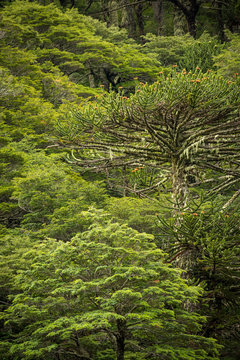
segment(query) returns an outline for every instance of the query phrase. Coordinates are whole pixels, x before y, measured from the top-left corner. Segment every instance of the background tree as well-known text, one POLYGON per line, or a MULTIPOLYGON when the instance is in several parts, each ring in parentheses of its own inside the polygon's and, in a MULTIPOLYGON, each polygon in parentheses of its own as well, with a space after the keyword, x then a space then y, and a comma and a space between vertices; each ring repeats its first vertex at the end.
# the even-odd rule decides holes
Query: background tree
MULTIPOLYGON (((155 77, 159 69, 160 63, 153 58, 141 53, 137 45, 132 40, 129 44, 127 34, 123 31, 119 34, 116 28, 110 29, 104 24, 80 14, 74 9, 63 12, 52 4, 45 6, 25 1, 16 1, 2 11, 1 29, 3 33, 2 40, 4 48, 2 54, 3 67, 7 62, 7 54, 5 47, 9 49, 18 47, 20 51, 25 51, 33 57, 27 67, 28 72, 40 66, 42 71, 50 73, 38 86, 42 86, 46 96, 51 97, 52 90, 59 87, 72 95, 71 100, 76 92, 83 97, 91 96, 94 92, 87 87, 96 87, 103 84, 115 87, 123 83, 132 81, 134 76, 139 76, 145 81, 155 77), (64 84, 62 79, 58 78, 54 82, 52 72, 59 76, 64 75, 73 83, 64 84), (64 90, 61 86, 65 85, 64 90)), ((13 63, 14 71, 18 69, 13 63)), ((67 99, 67 94, 62 95, 67 99)))
POLYGON ((196 17, 200 7, 201 0, 182 1, 178 0, 167 0, 170 2, 174 4, 184 15, 187 21, 188 26, 188 30, 191 36, 193 36, 193 38, 196 38, 196 17))
POLYGON ((91 16, 107 23, 108 26, 117 26, 128 29, 129 35, 141 43, 142 42, 141 35, 145 35, 150 32, 156 35, 179 35, 177 28, 181 30, 181 35, 190 32, 192 36, 199 37, 204 31, 208 31, 212 34, 218 36, 223 43, 226 40, 224 34, 225 27, 233 33, 239 31, 239 0, 224 1, 204 0, 185 1, 177 0, 155 0, 151 1, 143 0, 131 0, 127 1, 123 0, 116 1, 108 0, 101 0, 97 1, 87 0, 77 0, 73 1, 67 0, 62 1, 56 0, 48 0, 42 1, 37 1, 42 5, 48 5, 52 3, 63 10, 69 9, 74 7, 82 14, 91 16))
POLYGON ((199 283, 203 283, 206 292, 202 300, 202 304, 201 311, 209 318, 205 327, 205 335, 217 338, 219 342, 225 346, 222 352, 222 357, 228 359, 233 359, 238 356, 239 349, 238 340, 240 335, 238 326, 239 320, 239 264, 239 242, 238 240, 240 232, 239 221, 239 214, 235 207, 224 212, 222 211, 223 205, 220 197, 212 201, 201 203, 192 202, 188 210, 178 215, 178 221, 174 218, 166 220, 167 217, 159 216, 160 241, 162 241, 161 247, 164 246, 169 255, 169 262, 175 262, 179 265, 184 262, 184 267, 187 271, 189 277, 199 283))
POLYGON ((222 52, 214 57, 215 65, 217 66, 219 74, 230 79, 231 80, 234 78, 238 77, 240 72, 239 71, 240 67, 239 58, 237 55, 239 51, 240 45, 240 36, 236 34, 230 34, 228 31, 227 36, 228 36, 230 41, 222 52))
POLYGON ((152 4, 154 18, 157 25, 157 30, 156 35, 161 36, 159 35, 164 35, 163 30, 163 23, 164 15, 163 17, 164 12, 163 5, 163 0, 158 0, 160 1, 153 1, 152 4))
POLYGON ((188 35, 178 36, 176 42, 176 36, 156 36, 152 34, 147 34, 144 38, 146 42, 142 51, 148 53, 152 53, 156 56, 158 61, 164 66, 167 66, 177 64, 179 69, 195 72, 196 67, 200 67, 203 73, 209 70, 216 70, 217 67, 214 60, 217 55, 224 52, 226 45, 222 45, 217 38, 211 36, 207 33, 203 33, 196 41, 188 35))
POLYGON ((26 159, 26 162, 22 169, 21 177, 15 177, 13 182, 15 186, 12 198, 16 200, 20 209, 24 211, 24 217, 22 220, 22 228, 30 230, 42 230, 43 234, 47 234, 52 237, 66 241, 71 239, 71 237, 82 230, 78 217, 80 212, 88 209, 91 205, 97 208, 103 207, 106 199, 105 190, 103 184, 98 181, 87 182, 69 169, 60 162, 61 154, 57 156, 47 156, 43 153, 33 153, 26 159))

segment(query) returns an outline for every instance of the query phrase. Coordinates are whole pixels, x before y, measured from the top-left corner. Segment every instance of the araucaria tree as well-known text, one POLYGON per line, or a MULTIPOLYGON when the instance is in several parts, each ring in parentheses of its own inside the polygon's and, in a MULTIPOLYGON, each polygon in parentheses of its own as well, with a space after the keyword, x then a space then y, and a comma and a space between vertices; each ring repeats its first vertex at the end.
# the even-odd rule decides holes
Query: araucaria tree
POLYGON ((166 183, 171 189, 175 203, 185 204, 188 194, 190 185, 217 181, 214 190, 220 191, 240 181, 239 160, 240 121, 239 114, 240 95, 237 77, 235 82, 227 81, 210 72, 203 74, 198 67, 195 74, 183 70, 180 74, 174 70, 167 77, 160 72, 158 81, 151 85, 138 82, 134 93, 128 99, 121 89, 119 93, 104 93, 94 102, 82 107, 76 117, 74 124, 61 127, 63 133, 72 143, 72 147, 77 150, 88 149, 95 149, 95 155, 91 160, 84 158, 84 152, 80 151, 75 155, 74 160, 85 168, 102 169, 117 166, 154 167, 162 177, 155 185, 166 183))

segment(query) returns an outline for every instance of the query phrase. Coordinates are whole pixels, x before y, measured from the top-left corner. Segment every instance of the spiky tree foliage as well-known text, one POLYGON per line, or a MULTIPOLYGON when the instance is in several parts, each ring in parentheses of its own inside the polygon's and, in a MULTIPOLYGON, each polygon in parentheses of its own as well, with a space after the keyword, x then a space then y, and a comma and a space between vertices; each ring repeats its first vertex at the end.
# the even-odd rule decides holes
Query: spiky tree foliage
POLYGON ((239 181, 240 177, 239 168, 239 157, 240 121, 238 111, 240 96, 238 85, 220 78, 213 74, 202 74, 198 68, 195 74, 183 72, 179 73, 174 71, 166 77, 161 73, 158 81, 151 85, 139 83, 134 93, 128 99, 121 90, 117 95, 113 92, 104 93, 93 103, 81 108, 72 124, 62 124, 61 129, 62 134, 72 143, 72 148, 78 150, 78 155, 74 155, 73 162, 77 163, 84 168, 92 168, 96 170, 122 166, 135 167, 134 172, 147 165, 158 170, 158 177, 154 185, 159 186, 170 179, 172 195, 176 204, 178 200, 183 205, 190 185, 215 181, 215 177, 210 178, 206 170, 211 170, 219 175, 214 191, 220 191, 239 181), (94 149, 95 153, 91 152, 87 160, 84 149, 94 149))
POLYGON ((184 259, 184 266, 187 271, 190 278, 194 278, 198 282, 203 282, 206 290, 201 308, 202 313, 208 316, 208 322, 205 328, 205 335, 210 335, 218 339, 220 343, 225 345, 222 356, 227 359, 237 359, 238 346, 237 343, 240 335, 238 326, 240 317, 239 310, 239 298, 240 288, 239 284, 240 270, 240 260, 239 256, 240 252, 239 241, 240 232, 239 219, 239 213, 236 209, 228 212, 222 212, 222 208, 220 199, 216 199, 215 201, 201 204, 192 203, 188 210, 178 215, 178 222, 176 218, 166 220, 163 216, 159 217, 159 229, 160 237, 165 239, 164 243, 169 253, 169 262, 181 265, 184 259))
POLYGON ((151 53, 156 55, 160 63, 164 66, 168 66, 176 63, 180 69, 185 69, 188 71, 195 71, 196 67, 200 67, 203 72, 206 72, 210 69, 217 69, 214 65, 214 56, 218 55, 226 46, 219 42, 216 37, 212 37, 206 31, 196 40, 194 39, 188 34, 180 36, 156 36, 152 34, 147 34, 144 38, 146 43, 142 49, 147 54, 151 53))
POLYGON ((184 68, 189 71, 194 71, 196 67, 200 67, 204 73, 211 69, 216 69, 216 66, 214 66, 214 56, 218 55, 224 49, 225 45, 219 42, 216 37, 212 37, 207 33, 203 33, 200 38, 196 40, 192 40, 192 42, 185 45, 184 48, 184 52, 181 58, 178 62, 179 66, 183 69, 184 68))

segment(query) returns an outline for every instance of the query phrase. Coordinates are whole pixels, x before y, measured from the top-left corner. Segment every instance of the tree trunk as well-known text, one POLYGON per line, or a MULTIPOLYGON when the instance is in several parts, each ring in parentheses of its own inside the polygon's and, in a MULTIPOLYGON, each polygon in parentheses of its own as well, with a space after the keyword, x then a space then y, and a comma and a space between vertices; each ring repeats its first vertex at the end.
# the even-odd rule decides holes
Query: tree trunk
POLYGON ((99 72, 99 76, 101 83, 101 85, 104 85, 104 88, 109 90, 109 82, 107 78, 105 69, 101 66, 99 72))
POLYGON ((188 25, 188 30, 191 36, 195 39, 196 37, 196 14, 192 13, 190 13, 190 14, 186 16, 187 21, 188 25))
POLYGON ((181 11, 182 11, 186 18, 188 26, 188 30, 190 34, 193 38, 196 38, 196 16, 199 10, 200 6, 200 5, 197 0, 192 0, 187 3, 189 4, 186 4, 186 1, 174 0, 167 0, 176 6, 181 11))
POLYGON ((110 26, 113 25, 118 27, 119 25, 118 14, 118 10, 114 11, 112 10, 117 9, 118 5, 117 1, 113 0, 108 4, 110 5, 109 9, 110 7, 109 20, 109 24, 110 26))
POLYGON ((118 337, 117 340, 117 360, 124 360, 124 350, 125 346, 124 337, 118 337))
POLYGON ((189 191, 187 183, 186 176, 183 164, 179 164, 179 160, 173 159, 172 162, 172 195, 174 206, 176 210, 179 209, 184 208, 187 204, 188 201, 189 191))
POLYGON ((217 14, 218 24, 219 32, 221 43, 223 43, 227 40, 226 39, 224 31, 224 24, 222 10, 222 3, 217 4, 218 8, 217 9, 217 14))
POLYGON ((122 11, 122 22, 121 27, 123 27, 127 28, 129 33, 129 37, 136 38, 136 24, 134 16, 134 10, 132 6, 129 6, 129 1, 127 0, 121 0, 122 4, 124 7, 122 11))
POLYGON ((163 14, 164 16, 163 9, 163 0, 156 0, 158 1, 153 1, 152 4, 154 18, 156 22, 157 26, 157 36, 164 35, 163 26, 163 14))
POLYGON ((61 0, 59 1, 62 7, 65 8, 69 6, 71 7, 71 8, 75 6, 75 0, 69 0, 71 1, 67 0, 61 0))
POLYGON ((183 12, 176 6, 174 8, 174 36, 181 36, 185 34, 186 33, 185 28, 186 30, 186 19, 183 12))
POLYGON ((116 336, 117 352, 117 360, 124 360, 125 346, 125 321, 119 320, 117 320, 117 324, 118 332, 116 336))
MULTIPOLYGON (((137 5, 136 5, 135 9, 138 28, 139 32, 138 30, 138 34, 140 38, 143 34, 144 36, 144 27, 143 10, 143 4, 141 3, 137 5)), ((141 37, 141 42, 143 42, 143 40, 141 37)))
POLYGON ((89 72, 88 74, 89 86, 92 88, 96 87, 95 86, 95 80, 93 72, 91 68, 91 67, 90 63, 88 63, 86 64, 86 68, 87 68, 89 72))
POLYGON ((109 6, 108 1, 102 0, 100 0, 101 14, 101 18, 104 22, 108 23, 109 19, 108 4, 109 6))

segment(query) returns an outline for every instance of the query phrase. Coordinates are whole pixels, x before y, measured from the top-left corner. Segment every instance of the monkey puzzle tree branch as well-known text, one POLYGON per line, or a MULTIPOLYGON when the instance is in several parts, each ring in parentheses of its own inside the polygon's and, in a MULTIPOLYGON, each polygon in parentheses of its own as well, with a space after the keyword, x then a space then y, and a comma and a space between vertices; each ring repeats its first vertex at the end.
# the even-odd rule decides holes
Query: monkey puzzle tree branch
POLYGON ((235 192, 233 196, 224 204, 223 209, 224 210, 228 208, 240 195, 240 188, 239 190, 235 192))
MULTIPOLYGON (((174 71, 166 78, 162 75, 153 85, 139 84, 134 92, 128 99, 120 92, 116 94, 112 92, 108 94, 104 93, 95 103, 81 109, 75 119, 74 128, 80 127, 71 145, 83 151, 89 149, 96 150, 107 162, 102 159, 98 164, 102 167, 114 167, 114 157, 124 156, 125 165, 140 163, 150 167, 158 168, 160 173, 166 168, 170 188, 172 187, 173 198, 176 203, 181 199, 186 199, 192 183, 199 184, 203 173, 209 172, 212 179, 214 174, 221 174, 232 177, 231 182, 221 176, 216 179, 215 191, 231 187, 240 179, 240 174, 233 162, 240 164, 240 154, 239 150, 240 136, 240 120, 237 109, 240 104, 240 94, 238 84, 228 82, 212 74, 202 74, 200 70, 195 74, 178 73, 174 71), (194 174, 194 182, 188 183, 188 178, 194 174)), ((85 153, 84 166, 88 164, 96 169, 95 165, 86 159, 85 153)), ((152 186, 146 186, 150 191, 152 186)))

